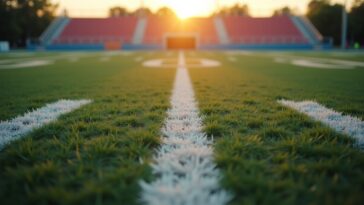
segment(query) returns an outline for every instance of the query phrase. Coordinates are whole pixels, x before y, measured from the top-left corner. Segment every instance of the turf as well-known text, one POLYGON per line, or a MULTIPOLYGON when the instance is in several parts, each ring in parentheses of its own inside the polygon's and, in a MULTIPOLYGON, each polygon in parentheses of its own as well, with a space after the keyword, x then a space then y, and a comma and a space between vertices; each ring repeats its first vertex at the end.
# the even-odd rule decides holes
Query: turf
MULTIPOLYGON (((205 117, 205 131, 215 138, 215 158, 218 165, 224 173, 223 185, 236 195, 231 204, 360 204, 364 199, 362 194, 364 190, 364 178, 362 174, 364 170, 364 156, 361 151, 353 147, 353 140, 346 136, 341 135, 305 116, 277 104, 276 99, 291 99, 295 100, 314 99, 327 106, 346 113, 363 118, 364 112, 363 104, 364 100, 364 69, 348 70, 323 70, 311 68, 302 69, 291 65, 277 64, 268 56, 263 53, 249 55, 237 55, 238 61, 233 63, 227 61, 226 56, 222 55, 215 57, 222 62, 224 66, 216 69, 190 69, 191 76, 196 91, 199 104, 202 113, 205 117)), ((202 53, 201 55, 207 57, 211 54, 202 53)))
MULTIPOLYGON (((168 63, 177 64, 177 52, 142 52, 109 54, 96 52, 86 53, 35 53, 31 56, 20 52, 15 55, 11 54, 0 55, 0 60, 20 60, 37 58, 54 59, 55 64, 36 68, 0 70, 0 120, 7 120, 22 114, 27 111, 61 99, 94 99, 93 103, 62 117, 56 122, 34 132, 25 138, 9 146, 0 153, 0 200, 2 204, 137 204, 140 194, 139 179, 152 180, 150 167, 139 160, 148 162, 160 142, 160 130, 167 111, 176 70, 172 68, 157 69, 142 68, 142 61, 151 59, 168 58, 168 63), (80 61, 71 62, 69 58, 78 56, 80 61), (104 62, 99 60, 108 55, 111 60, 104 62), (136 59, 142 57, 141 62, 136 59)), ((274 62, 274 55, 312 56, 326 58, 337 58, 330 53, 290 52, 276 53, 266 52, 235 54, 236 62, 229 61, 229 55, 224 52, 186 52, 186 63, 195 64, 198 57, 219 60, 223 66, 216 68, 193 68, 189 69, 207 134, 215 139, 215 159, 222 173, 222 185, 234 194, 233 204, 362 204, 364 188, 364 157, 361 151, 353 147, 353 141, 350 137, 341 135, 301 114, 278 104, 277 99, 299 100, 314 100, 330 108, 364 119, 364 68, 349 70, 324 70, 312 68, 302 68, 291 65, 274 62)), ((343 59, 362 61, 361 56, 341 54, 343 59)))
POLYGON ((7 119, 23 113, 27 110, 43 106, 46 102, 52 102, 61 98, 74 99, 94 99, 93 103, 73 113, 64 116, 56 122, 32 133, 29 137, 12 144, 0 153, 0 198, 2 204, 136 204, 139 192, 138 180, 143 179, 147 180, 151 177, 148 165, 140 163, 140 159, 148 160, 152 154, 153 149, 159 144, 159 131, 169 104, 169 98, 174 76, 175 70, 157 69, 145 69, 133 61, 133 56, 125 56, 121 55, 113 56, 109 62, 99 62, 99 54, 93 53, 79 62, 71 64, 65 60, 60 60, 54 65, 40 68, 9 70, 0 70, 1 93, 2 97, 0 101, 1 119, 7 119))

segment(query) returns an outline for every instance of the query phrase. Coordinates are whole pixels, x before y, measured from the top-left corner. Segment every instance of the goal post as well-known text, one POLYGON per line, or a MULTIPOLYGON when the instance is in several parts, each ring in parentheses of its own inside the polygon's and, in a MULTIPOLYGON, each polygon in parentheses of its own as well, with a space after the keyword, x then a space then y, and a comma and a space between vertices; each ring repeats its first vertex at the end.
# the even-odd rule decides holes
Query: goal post
POLYGON ((182 49, 187 50, 193 50, 198 49, 199 45, 199 38, 198 34, 194 33, 168 33, 164 35, 163 40, 163 44, 165 49, 170 50, 178 50, 182 49))

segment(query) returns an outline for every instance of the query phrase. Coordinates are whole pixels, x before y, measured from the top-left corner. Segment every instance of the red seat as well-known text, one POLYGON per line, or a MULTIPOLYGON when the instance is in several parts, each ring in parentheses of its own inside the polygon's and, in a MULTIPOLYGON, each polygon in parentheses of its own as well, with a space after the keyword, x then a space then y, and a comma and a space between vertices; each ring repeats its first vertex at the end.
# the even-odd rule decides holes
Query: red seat
POLYGON ((157 17, 149 17, 145 34, 143 42, 146 44, 162 44, 164 35, 170 33, 189 33, 198 35, 200 44, 218 44, 218 39, 215 28, 214 23, 212 18, 193 18, 182 21, 173 18, 157 17))
POLYGON ((307 41, 301 33, 296 27, 292 21, 289 16, 281 16, 266 18, 255 18, 244 16, 231 16, 227 17, 224 17, 224 22, 229 36, 232 43, 261 44, 259 43, 270 44, 282 44, 303 43, 307 43, 307 41), (291 39, 300 39, 296 41, 291 39), (239 38, 244 40, 239 40, 239 38))
POLYGON ((123 42, 131 42, 136 27, 137 21, 137 17, 118 17, 114 18, 77 18, 71 19, 68 25, 64 29, 58 38, 53 42, 57 44, 61 43, 63 44, 72 43, 82 43, 86 44, 96 42, 105 43, 105 42, 117 39, 118 40, 123 39, 123 42))

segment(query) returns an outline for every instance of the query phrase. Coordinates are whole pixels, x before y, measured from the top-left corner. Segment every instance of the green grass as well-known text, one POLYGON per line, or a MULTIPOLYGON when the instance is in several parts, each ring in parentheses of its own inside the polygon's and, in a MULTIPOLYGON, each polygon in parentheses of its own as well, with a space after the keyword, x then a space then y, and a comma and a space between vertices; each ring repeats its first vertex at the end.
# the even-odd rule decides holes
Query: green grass
POLYGON ((29 137, 12 144, 0 153, 0 198, 2 204, 136 204, 139 192, 138 181, 142 179, 148 180, 151 176, 148 164, 140 164, 140 159, 148 160, 159 143, 159 131, 164 119, 169 103, 170 92, 174 77, 175 69, 153 69, 143 68, 134 62, 134 56, 128 56, 118 55, 111 58, 110 62, 99 62, 99 54, 93 53, 76 63, 71 63, 65 60, 59 60, 56 64, 40 68, 9 70, 0 70, 0 93, 2 97, 0 101, 0 119, 5 120, 21 114, 28 110, 42 106, 46 103, 55 101, 61 98, 74 99, 94 99, 93 103, 62 117, 57 122, 31 133, 29 137))
MULTIPOLYGON (((231 204, 359 204, 363 201, 364 181, 363 173, 364 169, 364 156, 362 152, 352 147, 353 140, 346 136, 341 135, 301 114, 279 105, 275 100, 283 98, 293 100, 300 100, 313 99, 327 106, 364 119, 364 69, 347 70, 323 70, 311 68, 299 68, 291 65, 277 64, 269 57, 261 53, 251 56, 237 56, 238 61, 233 63, 227 61, 227 56, 223 55, 215 57, 224 63, 222 67, 214 69, 190 69, 190 72, 202 114, 205 118, 205 132, 215 138, 215 158, 218 165, 224 174, 222 184, 236 196, 231 204)), ((210 57, 206 54, 201 53, 201 56, 210 57)))
MULTIPOLYGON (((0 120, 7 120, 60 99, 94 99, 93 103, 62 117, 56 122, 35 131, 28 136, 10 145, 0 153, 0 202, 4 204, 138 204, 139 189, 138 180, 152 180, 150 166, 141 163, 140 158, 149 163, 154 150, 160 143, 160 131, 168 107, 176 69, 158 69, 143 68, 136 58, 143 57, 143 61, 148 59, 167 58, 169 63, 177 64, 177 53, 151 52, 138 52, 126 55, 122 53, 110 57, 110 61, 100 62, 105 53, 87 53, 77 62, 71 63, 67 57, 58 57, 69 53, 37 53, 33 56, 0 54, 0 60, 15 59, 20 62, 26 58, 40 57, 51 58, 56 57, 55 64, 38 68, 0 70, 0 120)), ((311 68, 300 68, 292 65, 275 63, 271 53, 260 52, 249 55, 235 55, 236 62, 228 61, 228 55, 222 52, 188 52, 186 62, 196 64, 196 58, 210 58, 224 63, 218 68, 189 68, 201 113, 204 118, 204 129, 209 136, 214 136, 215 159, 222 172, 222 186, 236 195, 230 204, 362 204, 364 188, 364 154, 352 146, 354 139, 334 132, 329 128, 279 104, 275 101, 283 98, 297 101, 311 99, 336 110, 364 119, 364 68, 349 70, 323 70, 311 68)), ((293 52, 283 54, 332 58, 332 53, 293 52)), ((343 57, 344 59, 361 61, 358 57, 343 57)), ((77 56, 85 53, 70 53, 77 56)))

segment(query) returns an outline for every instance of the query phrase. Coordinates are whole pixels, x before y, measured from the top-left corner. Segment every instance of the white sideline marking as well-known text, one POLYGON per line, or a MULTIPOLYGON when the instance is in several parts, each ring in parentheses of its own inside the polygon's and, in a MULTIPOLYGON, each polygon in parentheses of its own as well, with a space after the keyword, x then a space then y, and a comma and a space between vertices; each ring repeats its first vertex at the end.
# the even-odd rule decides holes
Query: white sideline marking
POLYGON ((36 67, 49 65, 54 63, 53 61, 49 60, 29 60, 31 61, 20 62, 12 64, 4 65, 0 65, 0 69, 10 69, 25 68, 36 67))
MULTIPOLYGON (((16 58, 0 60, 0 70, 3 66, 6 70, 7 68, 5 67, 12 66, 16 66, 13 68, 22 68, 18 66, 25 63, 26 67, 30 67, 28 65, 34 64, 34 63, 34 61, 39 63, 40 62, 49 62, 49 64, 53 64, 56 60, 60 60, 72 58, 77 57, 77 58, 88 57, 96 54, 92 53, 85 53, 77 52, 73 52, 71 53, 64 53, 54 54, 47 56, 33 56, 20 58, 16 58), (33 63, 29 64, 29 62, 33 62, 33 63)), ((38 66, 40 65, 35 65, 38 66)))
POLYGON ((158 149, 158 153, 154 157, 154 162, 152 166, 154 174, 159 177, 154 181, 149 184, 141 180, 140 184, 142 188, 142 200, 150 205, 200 205, 204 204, 215 205, 221 205, 225 204, 231 199, 231 195, 219 187, 219 172, 215 167, 213 160, 213 150, 211 146, 212 141, 207 138, 206 134, 202 132, 202 120, 199 116, 199 111, 194 97, 194 93, 185 62, 184 53, 179 53, 179 60, 173 92, 171 99, 171 104, 172 108, 168 111, 164 127, 162 128, 163 138, 163 145, 158 149))
POLYGON ((275 56, 274 61, 278 63, 289 63, 293 65, 304 67, 316 68, 323 69, 354 69, 358 67, 364 67, 364 62, 353 61, 347 60, 340 60, 324 58, 310 57, 302 56, 298 56, 287 55, 283 56, 275 56))
POLYGON ((355 66, 346 64, 338 64, 330 62, 316 60, 304 59, 293 59, 278 57, 277 57, 274 59, 276 63, 287 63, 298 66, 303 67, 315 68, 322 69, 355 69, 355 66))
POLYGON ((221 66, 221 63, 219 61, 208 59, 203 58, 203 59, 200 60, 200 64, 192 65, 189 66, 192 67, 190 66, 194 67, 216 67, 221 66))
MULTIPOLYGON (((355 61, 349 60, 345 60, 325 58, 311 57, 303 56, 299 56, 299 58, 303 58, 306 59, 322 61, 329 62, 337 64, 347 65, 351 66, 364 67, 364 62, 355 61)), ((292 57, 294 57, 293 55, 292 57)))
POLYGON ((32 131, 45 125, 56 120, 60 115, 68 113, 78 108, 91 102, 91 100, 60 100, 56 102, 49 104, 43 107, 27 113, 22 116, 19 116, 11 120, 7 121, 0 122, 0 151, 8 144, 16 140, 21 138, 25 135, 32 131))
POLYGON ((163 64, 164 60, 165 59, 151 59, 153 60, 148 60, 144 62, 143 61, 143 65, 144 67, 159 68, 168 68, 172 67, 174 68, 175 66, 171 64, 165 65, 163 64))
POLYGON ((317 61, 308 60, 304 59, 296 59, 292 61, 292 64, 295 65, 305 67, 319 68, 324 69, 353 69, 356 68, 350 65, 334 64, 317 61))
POLYGON ((357 140, 357 143, 360 148, 364 148, 364 122, 358 118, 347 115, 343 115, 343 114, 335 111, 335 110, 327 108, 314 101, 305 101, 299 102, 284 100, 279 100, 278 102, 283 105, 294 109, 301 113, 308 115, 314 119, 323 123, 337 131, 351 136, 357 140))

